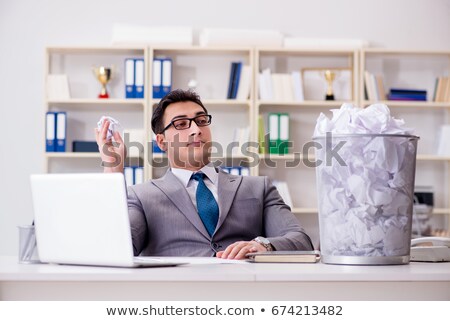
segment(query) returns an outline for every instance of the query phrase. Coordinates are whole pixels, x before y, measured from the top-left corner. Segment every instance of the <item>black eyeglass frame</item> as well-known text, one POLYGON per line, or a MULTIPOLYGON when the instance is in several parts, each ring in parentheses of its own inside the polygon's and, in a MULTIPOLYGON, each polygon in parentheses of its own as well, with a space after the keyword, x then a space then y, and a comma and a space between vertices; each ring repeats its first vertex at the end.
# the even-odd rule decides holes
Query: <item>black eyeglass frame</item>
POLYGON ((194 121, 198 127, 205 127, 210 125, 212 120, 212 115, 206 114, 201 114, 191 118, 178 118, 171 121, 160 133, 161 134, 165 132, 171 126, 172 126, 177 130, 184 130, 190 128, 192 124, 192 121, 194 121), (177 128, 174 123, 181 120, 189 120, 189 124, 188 127, 184 128, 177 128), (207 123, 205 124, 199 124, 196 120, 197 118, 201 118, 199 117, 207 117, 207 123))

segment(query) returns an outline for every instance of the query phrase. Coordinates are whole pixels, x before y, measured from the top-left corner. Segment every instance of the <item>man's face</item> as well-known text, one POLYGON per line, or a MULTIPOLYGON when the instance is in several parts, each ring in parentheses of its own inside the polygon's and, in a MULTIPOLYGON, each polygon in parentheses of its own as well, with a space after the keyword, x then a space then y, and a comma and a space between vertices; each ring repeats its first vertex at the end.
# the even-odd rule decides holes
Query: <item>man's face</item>
MULTIPOLYGON (((192 170, 197 170, 201 168, 209 162, 210 151, 211 147, 211 131, 209 126, 200 127, 192 120, 190 128, 178 130, 172 125, 163 133, 157 135, 157 140, 159 147, 167 152, 168 157, 171 167, 176 168, 182 168, 192 170)), ((182 118, 192 118, 197 116, 206 114, 203 108, 199 105, 193 102, 188 101, 186 102, 179 102, 171 104, 165 109, 163 120, 164 127, 168 126, 173 121, 182 118)))

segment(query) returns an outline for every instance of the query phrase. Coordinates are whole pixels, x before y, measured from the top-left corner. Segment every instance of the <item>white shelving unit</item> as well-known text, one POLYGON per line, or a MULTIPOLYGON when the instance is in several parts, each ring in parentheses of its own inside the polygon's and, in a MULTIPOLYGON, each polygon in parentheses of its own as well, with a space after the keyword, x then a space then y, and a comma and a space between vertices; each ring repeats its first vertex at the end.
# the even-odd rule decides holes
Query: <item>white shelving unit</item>
POLYGON ((438 102, 432 101, 436 78, 440 76, 448 76, 450 71, 450 51, 400 50, 374 49, 365 49, 361 51, 360 95, 363 107, 376 102, 366 100, 364 92, 364 70, 382 77, 387 93, 390 88, 423 89, 427 90, 427 101, 396 101, 384 100, 380 102, 389 106, 392 114, 397 118, 403 118, 409 127, 415 128, 416 135, 420 136, 418 147, 416 175, 416 185, 433 186, 436 205, 432 214, 439 215, 434 217, 438 224, 450 230, 450 176, 450 156, 437 155, 437 145, 439 138, 439 129, 441 125, 449 124, 450 102, 438 102))
MULTIPOLYGON (((387 88, 392 86, 428 89, 428 93, 433 93, 435 77, 449 74, 450 52, 438 52, 373 49, 355 50, 299 49, 231 47, 207 48, 191 46, 187 47, 50 47, 46 49, 45 75, 63 73, 68 75, 72 98, 65 100, 44 100, 45 111, 67 111, 68 117, 67 153, 45 153, 45 171, 50 172, 101 172, 99 153, 73 153, 71 146, 73 140, 94 140, 94 128, 101 115, 109 115, 120 120, 125 129, 137 128, 144 130, 146 139, 143 159, 131 158, 126 161, 132 165, 143 164, 146 180, 162 176, 168 167, 166 155, 152 154, 151 145, 152 134, 150 126, 151 115, 159 100, 152 97, 152 62, 155 57, 170 57, 173 62, 173 88, 187 88, 188 81, 195 78, 203 103, 213 116, 213 140, 225 146, 232 142, 234 128, 250 126, 251 141, 258 141, 258 116, 274 112, 285 112, 290 114, 290 137, 294 144, 287 155, 263 155, 255 153, 260 161, 258 165, 251 167, 251 175, 264 175, 287 182, 294 202, 293 212, 317 227, 317 203, 314 168, 305 167, 304 160, 314 161, 314 154, 303 155, 301 146, 311 139, 317 117, 321 112, 328 113, 329 109, 338 108, 345 102, 366 106, 375 102, 364 99, 364 71, 383 74, 387 88), (295 101, 260 100, 258 88, 258 73, 269 67, 273 73, 285 73, 324 68, 324 67, 351 70, 349 99, 334 101, 311 99, 299 102, 295 101), (130 57, 143 57, 146 69, 144 99, 125 99, 125 89, 123 76, 124 60, 130 57), (253 69, 250 94, 247 100, 226 99, 232 61, 241 61, 253 69), (117 71, 109 86, 111 99, 97 99, 101 87, 91 71, 92 65, 114 65, 117 71), (292 168, 286 168, 286 162, 296 163, 292 168)), ((406 119, 407 125, 417 128, 420 136, 416 182, 421 185, 432 185, 435 189, 436 205, 434 211, 443 226, 450 228, 449 220, 450 210, 450 156, 437 156, 434 149, 439 124, 448 124, 450 103, 435 102, 381 101, 389 106, 394 116, 406 119)), ((229 165, 237 165, 240 161, 251 163, 252 157, 224 154, 212 157, 229 165)))

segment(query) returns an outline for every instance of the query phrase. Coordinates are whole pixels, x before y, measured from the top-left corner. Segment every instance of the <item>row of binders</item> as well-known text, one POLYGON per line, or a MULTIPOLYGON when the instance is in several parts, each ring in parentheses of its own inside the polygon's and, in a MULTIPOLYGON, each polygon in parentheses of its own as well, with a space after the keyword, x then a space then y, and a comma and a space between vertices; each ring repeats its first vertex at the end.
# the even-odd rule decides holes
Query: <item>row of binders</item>
POLYGON ((450 78, 448 77, 439 77, 436 79, 433 97, 433 101, 438 102, 450 102, 450 78))
POLYGON ((152 77, 153 98, 162 98, 172 90, 172 69, 173 64, 171 58, 155 58, 153 61, 153 79, 152 77))
POLYGON ((143 167, 133 166, 128 166, 124 168, 124 175, 127 187, 128 186, 145 183, 144 182, 144 169, 143 167))
POLYGON ((144 98, 145 74, 145 68, 144 59, 142 58, 134 59, 136 58, 126 58, 125 61, 125 98, 129 99, 144 98))
POLYGON ((262 154, 267 154, 265 153, 284 155, 289 153, 289 114, 285 113, 268 113, 268 121, 269 141, 267 142, 264 140, 266 139, 265 134, 265 124, 262 116, 259 117, 258 139, 259 145, 259 152, 262 154))
POLYGON ((248 99, 250 93, 251 77, 251 66, 245 65, 241 62, 232 62, 231 67, 228 89, 227 94, 227 99, 231 99, 244 100, 248 99))
POLYGON ((66 152, 67 121, 67 116, 66 112, 46 112, 46 130, 45 128, 46 135, 46 152, 66 152))
POLYGON ((249 167, 239 166, 234 166, 228 167, 224 166, 226 167, 221 167, 221 171, 222 170, 227 173, 234 175, 248 176, 250 175, 250 171, 249 167))
POLYGON ((301 74, 299 71, 294 71, 290 74, 286 73, 272 73, 269 67, 259 74, 259 96, 261 100, 266 101, 274 100, 277 101, 294 101, 301 102, 305 100, 304 95, 303 82, 301 74))

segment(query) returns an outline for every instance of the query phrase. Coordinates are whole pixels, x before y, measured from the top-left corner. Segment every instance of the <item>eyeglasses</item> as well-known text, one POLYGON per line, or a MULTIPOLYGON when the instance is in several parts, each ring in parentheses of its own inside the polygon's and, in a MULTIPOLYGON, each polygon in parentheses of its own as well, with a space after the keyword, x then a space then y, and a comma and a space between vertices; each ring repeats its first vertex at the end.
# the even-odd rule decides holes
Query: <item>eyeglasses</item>
POLYGON ((187 129, 191 127, 192 121, 194 121, 198 127, 202 127, 209 126, 211 123, 212 115, 203 114, 192 118, 179 118, 171 121, 170 124, 165 127, 161 132, 161 134, 165 131, 171 126, 175 126, 173 127, 178 130, 182 130, 187 129))

